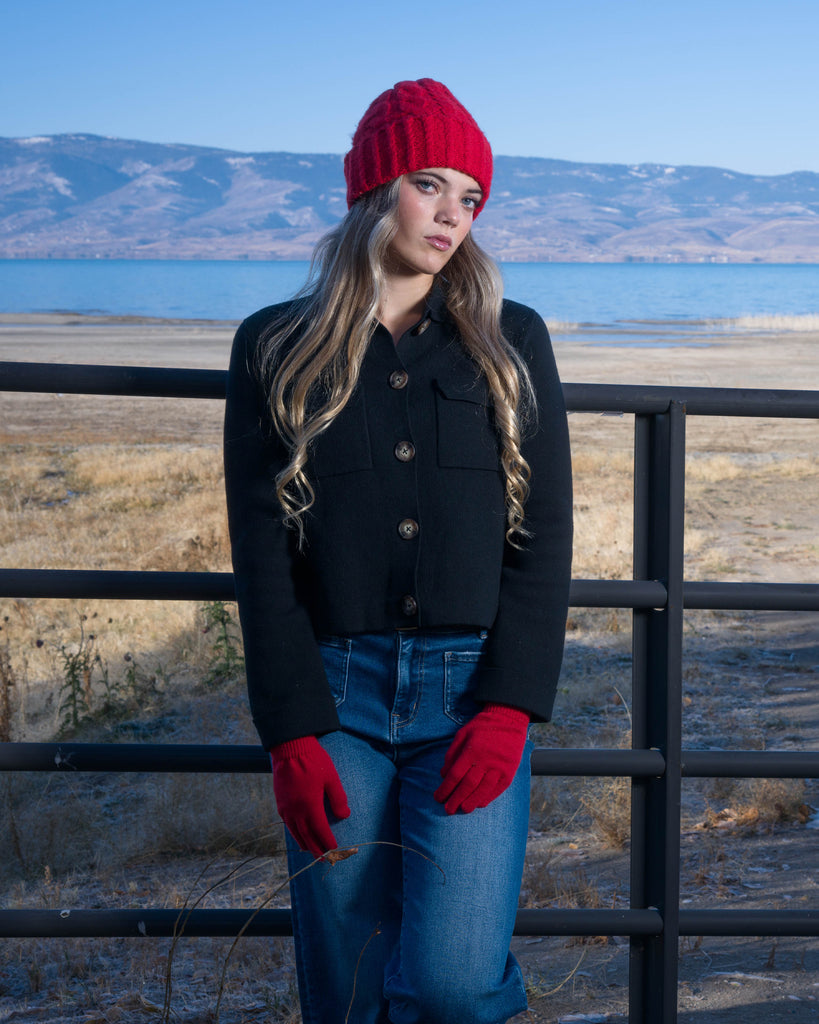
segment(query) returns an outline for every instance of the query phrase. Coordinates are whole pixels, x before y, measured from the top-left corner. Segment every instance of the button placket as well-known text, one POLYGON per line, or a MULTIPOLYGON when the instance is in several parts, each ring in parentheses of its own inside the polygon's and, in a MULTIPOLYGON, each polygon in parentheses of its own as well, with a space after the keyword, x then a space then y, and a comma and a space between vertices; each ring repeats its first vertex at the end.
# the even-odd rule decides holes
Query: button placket
MULTIPOLYGON (((393 444, 393 455, 398 462, 406 464, 413 462, 417 453, 415 444, 405 436, 393 444)), ((420 528, 417 520, 411 517, 407 517, 400 520, 397 524, 396 529, 398 536, 401 540, 412 541, 418 536, 420 528)), ((409 374, 403 367, 394 370, 388 375, 387 382, 390 388, 397 391, 405 389, 409 382, 409 374)), ((411 593, 405 593, 400 599, 401 614, 408 619, 412 619, 418 615, 418 603, 416 597, 411 593)), ((412 487, 411 478, 403 477, 407 485, 412 487)), ((410 492, 406 492, 402 501, 410 497, 410 492)), ((412 557, 410 553, 411 549, 404 549, 408 557, 412 557)), ((405 423, 404 430, 409 424, 405 423)))

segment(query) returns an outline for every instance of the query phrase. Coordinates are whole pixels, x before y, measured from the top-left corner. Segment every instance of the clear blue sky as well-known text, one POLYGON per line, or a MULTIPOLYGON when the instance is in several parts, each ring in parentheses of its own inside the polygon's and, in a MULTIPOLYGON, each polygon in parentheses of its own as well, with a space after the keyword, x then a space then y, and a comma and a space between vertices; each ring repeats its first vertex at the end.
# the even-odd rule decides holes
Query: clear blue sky
POLYGON ((372 98, 399 79, 429 76, 445 82, 473 113, 498 154, 544 156, 580 161, 714 165, 762 175, 819 169, 819 0, 484 0, 410 3, 379 0, 74 0, 5 0, 0 18, 0 137, 83 132, 163 142, 191 143, 248 151, 345 152, 356 123, 372 98))

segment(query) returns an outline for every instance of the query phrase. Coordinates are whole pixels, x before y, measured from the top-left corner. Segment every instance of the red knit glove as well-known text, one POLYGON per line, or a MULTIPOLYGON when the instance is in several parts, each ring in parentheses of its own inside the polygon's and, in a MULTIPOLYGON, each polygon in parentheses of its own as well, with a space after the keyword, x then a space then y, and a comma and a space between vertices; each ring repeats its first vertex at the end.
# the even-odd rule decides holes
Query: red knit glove
POLYGON ((434 795, 437 801, 444 803, 447 814, 453 814, 460 810, 467 814, 479 807, 485 807, 508 788, 521 762, 530 718, 526 712, 506 705, 487 703, 477 715, 458 730, 446 754, 441 773, 444 780, 434 795))
POLYGON ((331 758, 314 736, 307 736, 280 744, 270 750, 275 799, 280 816, 302 850, 310 851, 317 859, 329 850, 338 848, 330 827, 324 797, 336 818, 348 818, 350 813, 345 792, 331 758))

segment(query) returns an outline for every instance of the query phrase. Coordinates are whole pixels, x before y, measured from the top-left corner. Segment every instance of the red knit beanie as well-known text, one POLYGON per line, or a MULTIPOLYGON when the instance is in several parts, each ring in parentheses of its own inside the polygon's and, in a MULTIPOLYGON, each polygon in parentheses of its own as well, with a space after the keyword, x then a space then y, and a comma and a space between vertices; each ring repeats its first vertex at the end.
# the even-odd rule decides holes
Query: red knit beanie
POLYGON ((481 203, 475 210, 476 218, 488 198, 492 176, 492 153, 489 143, 470 114, 443 84, 428 78, 415 81, 402 81, 376 98, 363 116, 354 135, 351 149, 344 160, 348 208, 363 194, 404 174, 430 167, 446 167, 467 174, 477 181, 483 192, 481 203))

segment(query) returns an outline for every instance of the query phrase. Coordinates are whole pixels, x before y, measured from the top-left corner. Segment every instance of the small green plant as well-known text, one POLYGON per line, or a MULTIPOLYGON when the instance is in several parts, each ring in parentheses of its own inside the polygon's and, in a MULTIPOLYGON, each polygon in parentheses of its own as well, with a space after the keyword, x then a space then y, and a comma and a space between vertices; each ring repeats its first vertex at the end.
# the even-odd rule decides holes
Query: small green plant
POLYGON ((237 628, 230 611, 223 601, 213 601, 203 607, 205 621, 204 634, 213 634, 207 672, 205 679, 206 684, 213 686, 234 679, 244 669, 244 661, 241 651, 241 643, 237 628))
POLYGON ((124 698, 133 703, 143 704, 153 698, 168 681, 168 673, 159 662, 153 674, 145 668, 130 651, 124 654, 123 659, 126 666, 119 690, 124 694, 124 698))
POLYGON ((90 711, 93 698, 92 678, 95 670, 99 672, 104 682, 107 682, 107 670, 96 647, 97 639, 95 634, 85 632, 84 624, 88 617, 83 614, 80 618, 80 638, 77 644, 60 644, 59 653, 63 663, 63 682, 60 688, 60 699, 61 729, 78 728, 83 717, 90 711))
MULTIPOLYGON (((12 722, 14 707, 13 696, 16 686, 16 679, 11 662, 9 641, 6 637, 4 644, 0 644, 0 742, 10 742, 12 737, 12 722)), ((8 623, 8 615, 3 621, 8 623)), ((0 626, 0 631, 4 627, 0 626)))

